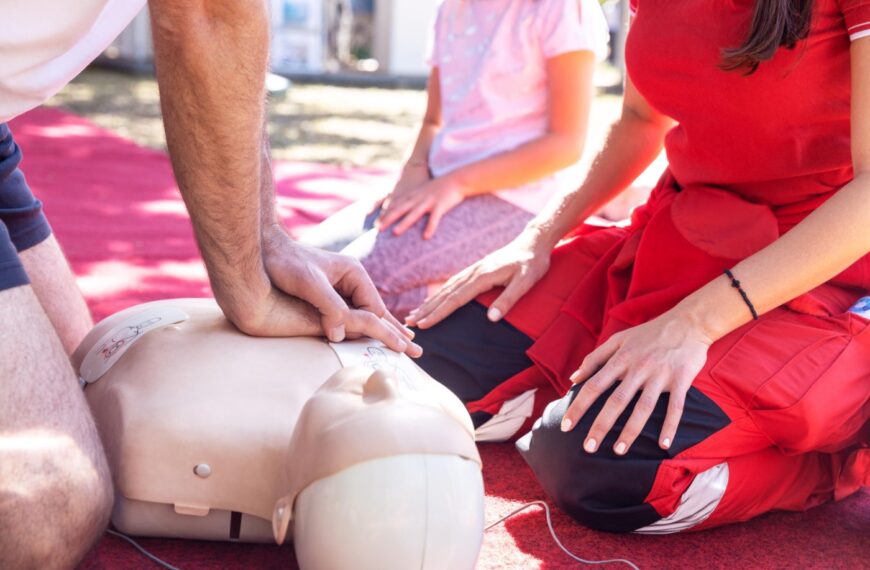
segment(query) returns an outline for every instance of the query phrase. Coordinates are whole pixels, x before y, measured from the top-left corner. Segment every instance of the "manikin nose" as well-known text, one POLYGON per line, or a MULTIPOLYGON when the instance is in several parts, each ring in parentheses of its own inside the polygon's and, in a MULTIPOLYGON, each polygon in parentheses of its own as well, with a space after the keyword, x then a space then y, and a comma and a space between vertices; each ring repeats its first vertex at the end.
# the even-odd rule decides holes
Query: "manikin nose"
POLYGON ((398 387, 395 379, 387 373, 381 370, 377 370, 369 376, 363 388, 363 396, 366 401, 377 401, 389 399, 394 399, 398 397, 398 387))

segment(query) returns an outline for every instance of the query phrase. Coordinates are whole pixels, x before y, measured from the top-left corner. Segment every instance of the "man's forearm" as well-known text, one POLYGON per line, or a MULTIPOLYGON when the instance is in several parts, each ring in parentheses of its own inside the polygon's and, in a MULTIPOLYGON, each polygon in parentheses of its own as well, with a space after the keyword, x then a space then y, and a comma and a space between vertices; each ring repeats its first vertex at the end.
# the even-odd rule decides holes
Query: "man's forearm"
POLYGON ((441 128, 440 125, 431 123, 424 120, 421 126, 414 146, 411 153, 406 161, 406 166, 420 167, 424 167, 428 168, 428 162, 430 150, 434 140, 441 128))
POLYGON ((155 49, 155 63, 169 151, 178 184, 191 216, 196 236, 217 295, 243 296, 253 287, 269 283, 262 268, 260 233, 261 224, 262 128, 264 121, 264 80, 268 63, 268 10, 263 0, 225 0, 206 3, 183 0, 150 0, 155 49))
POLYGON ((277 199, 275 189, 270 143, 266 118, 264 122, 262 130, 260 183, 260 222, 262 231, 265 232, 283 228, 280 221, 277 210, 277 199))

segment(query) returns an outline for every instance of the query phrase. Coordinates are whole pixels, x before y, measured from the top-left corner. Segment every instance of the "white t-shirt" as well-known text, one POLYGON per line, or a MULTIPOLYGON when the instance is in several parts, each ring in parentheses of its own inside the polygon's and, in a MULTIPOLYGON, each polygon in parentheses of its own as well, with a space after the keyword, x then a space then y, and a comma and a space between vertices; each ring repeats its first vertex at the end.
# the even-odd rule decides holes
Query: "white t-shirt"
POLYGON ((39 105, 56 93, 105 50, 145 5, 146 0, 0 0, 0 122, 4 122, 39 105))
MULTIPOLYGON (((468 164, 517 147, 546 133, 548 126, 547 60, 573 51, 592 51, 599 60, 606 56, 609 34, 605 18, 597 0, 442 0, 435 26, 428 63, 439 68, 442 104, 442 126, 430 149, 429 166, 434 176, 440 176, 468 164)), ((497 196, 532 213, 537 213, 553 194, 575 188, 579 181, 578 174, 568 169, 523 186, 498 191, 497 196)))

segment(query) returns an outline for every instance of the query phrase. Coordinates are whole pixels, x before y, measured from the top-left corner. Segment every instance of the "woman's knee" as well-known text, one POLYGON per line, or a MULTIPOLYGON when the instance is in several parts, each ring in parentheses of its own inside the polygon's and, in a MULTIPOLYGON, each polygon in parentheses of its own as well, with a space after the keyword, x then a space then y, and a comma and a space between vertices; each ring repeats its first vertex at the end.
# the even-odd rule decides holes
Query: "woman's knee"
POLYGON ((612 449, 618 436, 631 414, 635 401, 631 402, 594 454, 583 450, 584 440, 597 416, 615 387, 605 392, 570 432, 561 432, 561 421, 565 411, 581 387, 576 385, 565 397, 550 404, 531 432, 517 442, 518 448, 535 473, 545 491, 561 509, 583 524, 599 530, 615 532, 631 532, 653 525, 664 518, 648 501, 664 462, 700 443, 729 424, 730 420, 712 399, 693 387, 687 394, 683 421, 671 447, 665 450, 660 447, 658 439, 667 410, 667 394, 661 397, 643 430, 626 454, 619 457, 612 449))
POLYGON ((659 518, 655 510, 644 502, 654 479, 657 462, 666 457, 666 452, 660 449, 651 450, 639 440, 626 456, 617 456, 610 448, 611 441, 605 440, 598 451, 592 455, 583 450, 583 440, 595 416, 588 412, 572 432, 562 432, 560 426, 562 417, 572 399, 570 394, 564 398, 550 404, 531 432, 516 442, 520 452, 532 468, 548 496, 564 511, 582 524, 600 530, 615 532, 629 532, 650 524, 659 518))

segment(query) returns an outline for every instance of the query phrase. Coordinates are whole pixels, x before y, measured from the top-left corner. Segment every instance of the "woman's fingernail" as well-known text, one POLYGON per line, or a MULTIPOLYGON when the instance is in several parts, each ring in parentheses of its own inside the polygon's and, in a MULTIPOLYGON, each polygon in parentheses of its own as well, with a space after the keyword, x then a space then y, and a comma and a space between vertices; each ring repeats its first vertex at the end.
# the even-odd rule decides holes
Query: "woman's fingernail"
POLYGON ((572 383, 575 382, 578 377, 578 372, 574 371, 576 372, 572 373, 569 379, 572 383))
POLYGON ((584 445, 584 449, 588 452, 591 453, 595 452, 597 444, 597 443, 594 439, 590 438, 588 439, 587 439, 584 445))
POLYGON ((413 330, 406 326, 405 325, 404 330, 404 331, 407 337, 412 340, 415 338, 416 334, 413 330))
POLYGON ((401 352, 405 352, 408 348, 408 344, 405 340, 401 339, 398 339, 397 345, 398 347, 398 351, 401 352))
POLYGON ((487 317, 491 322, 495 322, 499 321, 502 317, 502 312, 498 308, 494 307, 490 307, 487 313, 487 317))
POLYGON ((670 438, 666 438, 662 440, 662 447, 665 449, 669 449, 671 444, 671 442, 670 438))
POLYGON ((622 455, 625 453, 626 449, 626 444, 623 442, 618 442, 614 449, 614 450, 617 455, 622 455))
POLYGON ((345 339, 346 335, 345 329, 344 325, 340 325, 330 330, 328 334, 329 340, 336 343, 341 342, 345 339))
POLYGON ((564 418, 561 423, 561 431, 565 432, 570 431, 573 425, 573 423, 570 419, 566 418, 564 418))

